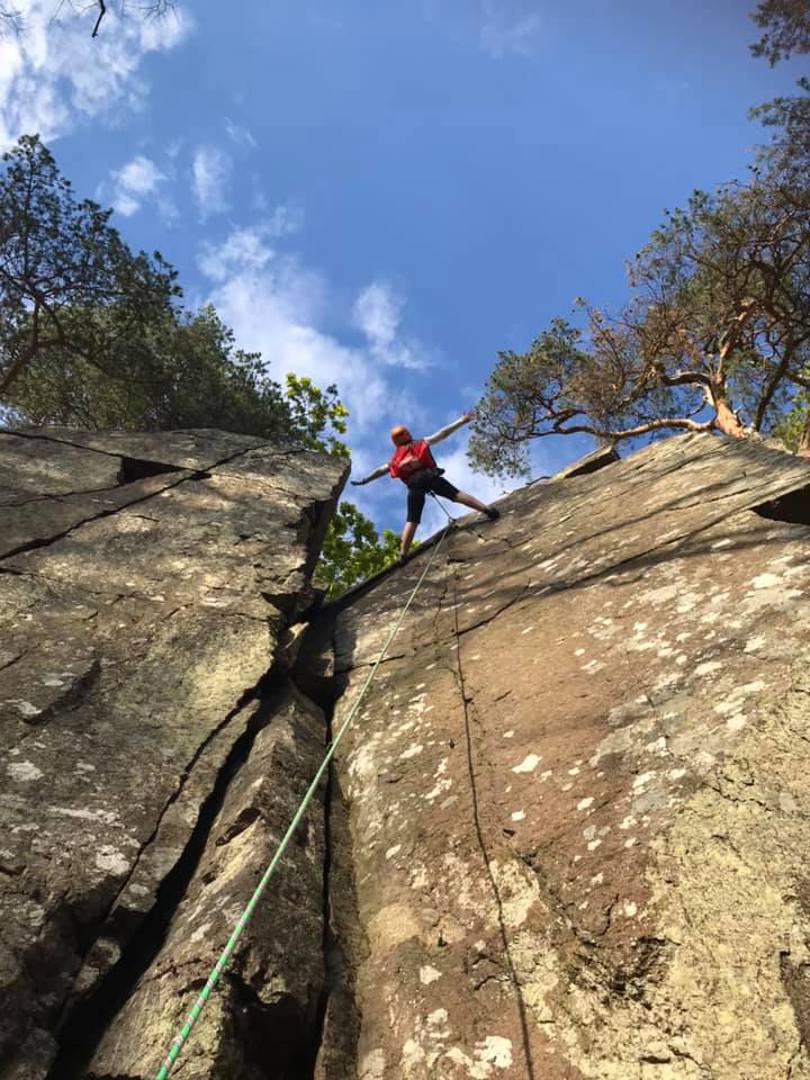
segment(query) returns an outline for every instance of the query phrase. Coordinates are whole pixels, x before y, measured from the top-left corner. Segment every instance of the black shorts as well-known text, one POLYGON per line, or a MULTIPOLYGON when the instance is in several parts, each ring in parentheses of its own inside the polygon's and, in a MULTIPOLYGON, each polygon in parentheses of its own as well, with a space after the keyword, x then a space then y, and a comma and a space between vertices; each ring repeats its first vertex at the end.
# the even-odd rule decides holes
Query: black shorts
POLYGON ((408 489, 407 508, 407 521, 416 524, 420 523, 427 492, 431 492, 453 501, 460 490, 432 469, 419 472, 407 482, 408 489))

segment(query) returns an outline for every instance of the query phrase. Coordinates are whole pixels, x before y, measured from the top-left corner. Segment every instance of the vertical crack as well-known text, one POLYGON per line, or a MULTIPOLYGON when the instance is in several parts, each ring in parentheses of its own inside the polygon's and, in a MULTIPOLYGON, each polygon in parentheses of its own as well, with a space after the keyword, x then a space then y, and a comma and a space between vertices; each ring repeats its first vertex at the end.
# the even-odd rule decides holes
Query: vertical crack
POLYGON ((87 1075, 87 1069, 102 1038, 162 948, 172 920, 196 871, 231 781, 248 757, 258 732, 271 722, 275 697, 280 687, 278 677, 265 687, 261 703, 232 747, 218 774, 212 790, 200 807, 199 814, 182 854, 159 886, 151 909, 127 943, 118 962, 107 972, 90 994, 76 1003, 63 1014, 56 1032, 60 1049, 46 1080, 80 1080, 87 1075))
POLYGON ((478 844, 495 901, 498 914, 498 924, 504 956, 513 990, 520 1025, 527 1080, 536 1080, 530 1040, 527 1011, 517 971, 512 958, 509 939, 507 932, 503 902, 498 883, 494 873, 481 821, 472 742, 471 720, 461 657, 461 639, 458 616, 458 581, 456 572, 448 561, 448 569, 453 578, 453 620, 456 643, 456 668, 453 673, 459 689, 464 721, 467 765, 469 777, 474 826, 478 844))

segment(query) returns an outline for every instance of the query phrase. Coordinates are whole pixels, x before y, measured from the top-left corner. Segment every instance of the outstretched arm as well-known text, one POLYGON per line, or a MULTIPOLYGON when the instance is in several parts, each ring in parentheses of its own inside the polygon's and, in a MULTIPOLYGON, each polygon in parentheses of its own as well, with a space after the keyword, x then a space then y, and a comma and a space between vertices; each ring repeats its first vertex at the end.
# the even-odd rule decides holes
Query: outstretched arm
POLYGON ((473 418, 474 413, 470 410, 457 420, 424 439, 428 445, 433 445, 443 440, 467 423, 473 418))
POLYGON ((380 466, 364 477, 359 480, 350 481, 353 486, 362 486, 387 474, 389 470, 388 464, 387 463, 380 466))

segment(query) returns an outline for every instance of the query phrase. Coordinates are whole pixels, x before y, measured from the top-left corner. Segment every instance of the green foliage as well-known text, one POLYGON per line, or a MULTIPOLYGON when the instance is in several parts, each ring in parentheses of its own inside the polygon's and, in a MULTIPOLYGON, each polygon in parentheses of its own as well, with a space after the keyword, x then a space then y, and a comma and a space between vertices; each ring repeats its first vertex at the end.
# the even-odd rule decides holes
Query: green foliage
POLYGON ((347 430, 348 409, 339 401, 337 385, 332 384, 323 391, 314 384, 310 378, 287 374, 286 381, 285 403, 289 413, 289 423, 296 436, 308 448, 341 457, 349 457, 349 448, 336 436, 345 434, 347 430), (327 427, 332 429, 325 434, 327 427))
POLYGON ((4 398, 26 367, 45 351, 56 349, 91 364, 131 338, 138 339, 145 327, 172 315, 174 298, 179 294, 174 271, 158 254, 133 253, 109 222, 111 212, 88 200, 76 201, 70 183, 60 174, 53 157, 37 136, 23 136, 15 147, 3 156, 4 171, 0 179, 0 394, 4 398))
MULTIPOLYGON (((95 353, 93 361, 59 346, 48 347, 21 373, 8 399, 35 424, 55 423, 91 429, 158 430, 211 427, 270 438, 294 438, 290 410, 280 386, 267 377, 260 355, 235 349, 233 335, 210 305, 193 314, 164 313, 131 336, 95 353)), ((116 312, 88 310, 69 316, 86 322, 114 320, 116 312)))
POLYGON ((383 530, 381 537, 373 524, 351 502, 342 502, 338 508, 328 528, 320 560, 315 571, 315 583, 327 590, 327 599, 334 599, 356 583, 378 572, 395 559, 399 548, 399 538, 391 530, 383 530))
POLYGON ((750 47, 754 56, 766 58, 772 67, 781 60, 786 59, 793 53, 807 53, 810 49, 810 2, 806 0, 761 0, 752 17, 756 25, 765 32, 758 42, 750 47))

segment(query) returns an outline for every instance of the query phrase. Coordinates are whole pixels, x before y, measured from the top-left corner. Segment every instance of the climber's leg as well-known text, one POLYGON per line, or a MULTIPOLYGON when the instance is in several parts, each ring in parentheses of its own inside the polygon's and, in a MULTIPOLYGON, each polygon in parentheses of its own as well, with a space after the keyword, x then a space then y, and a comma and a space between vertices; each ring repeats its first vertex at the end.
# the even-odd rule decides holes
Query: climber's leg
POLYGON ((417 487, 409 487, 407 499, 407 519, 401 534, 400 553, 400 561, 405 558, 421 519, 427 493, 417 487))
POLYGON ((500 517, 500 513, 496 508, 488 506, 473 496, 464 492, 458 491, 454 497, 454 501, 485 514, 491 520, 496 520, 500 517))
POLYGON ((412 521, 407 521, 402 531, 400 547, 400 560, 404 561, 419 523, 412 521))

